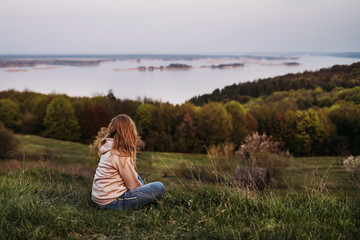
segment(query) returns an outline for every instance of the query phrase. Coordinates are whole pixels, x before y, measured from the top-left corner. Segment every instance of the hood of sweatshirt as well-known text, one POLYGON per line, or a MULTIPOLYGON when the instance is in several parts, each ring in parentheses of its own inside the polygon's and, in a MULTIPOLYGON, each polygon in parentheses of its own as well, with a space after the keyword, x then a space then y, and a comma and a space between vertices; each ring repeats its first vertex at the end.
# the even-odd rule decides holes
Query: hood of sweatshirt
POLYGON ((113 139, 111 138, 106 138, 106 143, 100 147, 99 152, 100 150, 100 154, 104 154, 110 151, 111 151, 111 149, 113 145, 113 139))

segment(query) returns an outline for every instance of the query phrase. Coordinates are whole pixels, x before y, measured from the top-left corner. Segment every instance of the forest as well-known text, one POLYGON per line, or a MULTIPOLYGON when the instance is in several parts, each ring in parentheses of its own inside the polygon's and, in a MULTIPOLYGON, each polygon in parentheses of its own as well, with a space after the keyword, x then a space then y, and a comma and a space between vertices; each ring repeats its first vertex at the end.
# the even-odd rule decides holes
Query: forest
POLYGON ((359 80, 360 62, 349 65, 335 65, 330 68, 324 68, 314 72, 306 71, 302 73, 293 74, 289 74, 272 78, 261 79, 251 82, 246 82, 224 87, 223 89, 216 89, 210 94, 206 94, 194 97, 189 101, 197 105, 202 105, 209 102, 219 101, 224 102, 231 100, 235 100, 241 103, 245 103, 252 98, 269 95, 277 91, 284 91, 304 89, 314 89, 318 87, 322 88, 324 91, 329 92, 338 87, 351 88, 358 86, 360 84, 359 80))
POLYGON ((264 133, 280 143, 281 148, 288 151, 295 156, 337 155, 345 156, 351 154, 356 155, 360 153, 360 62, 349 65, 339 65, 313 72, 306 72, 236 84, 206 95, 195 97, 183 104, 177 105, 150 99, 134 100, 116 98, 112 90, 109 90, 107 95, 90 97, 71 97, 61 94, 42 94, 26 90, 24 91, 8 90, 0 92, 0 120, 5 127, 17 133, 38 135, 58 139, 91 144, 101 127, 107 126, 111 118, 121 113, 127 114, 134 119, 141 137, 145 144, 145 150, 167 152, 200 153, 206 152, 206 147, 227 143, 233 143, 236 149, 240 146, 245 137, 253 132, 264 133))

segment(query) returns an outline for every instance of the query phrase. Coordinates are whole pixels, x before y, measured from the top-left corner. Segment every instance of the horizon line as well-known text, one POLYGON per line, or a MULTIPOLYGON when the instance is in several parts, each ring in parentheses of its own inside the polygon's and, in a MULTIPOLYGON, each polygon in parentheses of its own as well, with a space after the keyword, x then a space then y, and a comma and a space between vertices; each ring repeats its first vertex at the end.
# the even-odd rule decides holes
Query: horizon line
POLYGON ((210 53, 0 53, 0 56, 245 56, 251 54, 256 54, 254 55, 263 54, 320 54, 318 55, 327 54, 360 54, 360 51, 331 51, 327 52, 321 51, 266 51, 256 51, 252 52, 250 51, 248 52, 236 52, 210 53))

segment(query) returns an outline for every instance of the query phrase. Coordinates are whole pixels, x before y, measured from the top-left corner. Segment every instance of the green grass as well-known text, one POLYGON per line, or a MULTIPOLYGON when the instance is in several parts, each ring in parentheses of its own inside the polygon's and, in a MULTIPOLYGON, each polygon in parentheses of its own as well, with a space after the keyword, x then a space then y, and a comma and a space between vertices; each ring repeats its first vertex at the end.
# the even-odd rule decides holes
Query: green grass
POLYGON ((305 185, 311 182, 315 182, 315 184, 324 180, 325 186, 328 190, 339 190, 352 191, 355 186, 351 183, 352 179, 348 173, 346 172, 344 166, 340 163, 342 162, 341 158, 337 157, 307 157, 305 158, 297 158, 293 159, 291 165, 283 171, 283 177, 284 179, 280 185, 288 184, 290 186, 294 188, 301 188, 305 185))
POLYGON ((50 170, 38 169, 30 169, 25 171, 2 173, 0 177, 0 210, 1 214, 0 239, 52 239, 56 238, 67 239, 163 239, 356 239, 360 233, 359 229, 360 203, 359 198, 354 198, 344 195, 335 197, 324 194, 314 194, 310 192, 298 193, 292 190, 284 197, 268 192, 244 192, 218 186, 193 185, 185 188, 174 185, 167 190, 163 198, 157 203, 139 210, 120 212, 99 210, 90 200, 91 180, 50 170))
POLYGON ((161 168, 165 166, 171 167, 175 167, 179 165, 183 162, 193 163, 194 164, 205 165, 209 163, 209 160, 206 154, 196 154, 176 153, 154 152, 140 152, 137 157, 140 162, 147 162, 149 166, 157 168, 161 168))
POLYGON ((39 159, 55 161, 69 163, 87 163, 93 161, 94 157, 90 153, 88 145, 78 143, 63 141, 31 135, 19 135, 20 142, 21 146, 19 152, 22 155, 26 157, 26 159, 33 160, 39 160, 39 159))
MULTIPOLYGON (((340 163, 341 159, 337 157, 308 157, 306 158, 296 158, 292 160, 291 165, 287 168, 275 179, 277 188, 286 189, 291 188, 298 189, 302 189, 311 182, 325 181, 325 187, 329 190, 333 191, 344 190, 348 192, 353 192, 355 186, 350 182, 353 181, 340 163)), ((90 154, 89 146, 82 144, 29 135, 18 135, 21 145, 17 159, 23 166, 23 161, 28 162, 39 162, 39 160, 48 160, 53 166, 66 165, 73 165, 78 164, 77 168, 83 166, 93 170, 96 166, 98 161, 97 157, 90 154)), ((139 173, 146 179, 150 181, 161 180, 171 182, 173 181, 180 182, 175 175, 177 169, 182 168, 187 164, 191 164, 199 166, 212 167, 211 162, 206 154, 201 154, 168 153, 152 152, 148 152, 144 151, 139 153, 137 157, 137 164, 139 173), (169 179, 162 179, 165 175, 169 179)), ((5 161, 0 161, 0 165, 5 165, 5 161)))
MULTIPOLYGON (((194 154, 141 152, 138 156, 138 171, 146 181, 162 181, 167 189, 164 197, 157 203, 139 210, 120 212, 99 210, 90 200, 92 178, 52 170, 49 166, 67 165, 96 166, 96 159, 90 155, 88 146, 80 144, 25 135, 19 137, 21 141, 21 148, 18 161, 22 161, 22 154, 26 153, 25 162, 36 161, 46 158, 53 165, 28 167, 24 163, 18 171, 9 170, 0 172, 0 239, 157 239, 357 239, 360 234, 360 202, 359 185, 354 184, 336 157, 294 158, 290 166, 277 178, 277 187, 261 192, 254 191, 248 192, 206 182, 197 182, 174 175, 174 171, 184 163, 210 167, 211 162, 206 155, 194 154)), ((0 165, 10 160, 1 160, 0 165)))

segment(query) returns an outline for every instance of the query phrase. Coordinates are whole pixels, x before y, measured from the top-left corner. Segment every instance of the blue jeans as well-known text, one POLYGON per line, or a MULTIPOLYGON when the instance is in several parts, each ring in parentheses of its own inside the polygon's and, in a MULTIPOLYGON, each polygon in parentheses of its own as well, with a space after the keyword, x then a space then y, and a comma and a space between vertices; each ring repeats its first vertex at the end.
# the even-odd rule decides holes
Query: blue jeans
POLYGON ((144 206, 155 200, 157 200, 161 198, 165 191, 164 185, 160 182, 153 182, 145 185, 140 176, 137 177, 142 184, 142 186, 131 190, 129 190, 112 202, 106 205, 100 206, 100 209, 109 210, 120 210, 118 211, 129 209, 135 209, 139 207, 144 206))

